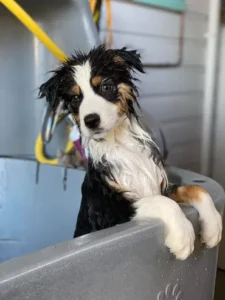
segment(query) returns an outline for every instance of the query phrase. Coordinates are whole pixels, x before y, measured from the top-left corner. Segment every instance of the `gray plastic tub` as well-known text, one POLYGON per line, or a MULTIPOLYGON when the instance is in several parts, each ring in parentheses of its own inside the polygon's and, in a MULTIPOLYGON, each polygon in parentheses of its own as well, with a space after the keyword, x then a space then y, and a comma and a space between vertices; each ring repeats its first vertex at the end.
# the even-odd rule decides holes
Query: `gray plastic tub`
MULTIPOLYGON (((88 300, 167 300, 213 300, 218 252, 218 247, 210 250, 204 249, 197 238, 194 253, 186 260, 182 262, 175 259, 174 257, 164 245, 164 234, 163 225, 160 221, 154 220, 150 222, 139 223, 131 222, 84 236, 79 238, 56 245, 32 254, 5 262, 0 265, 0 300, 73 300, 77 299, 88 300)), ((171 168, 169 172, 171 178, 184 184, 199 184, 208 190, 213 198, 216 206, 221 215, 224 209, 225 197, 224 190, 215 181, 197 174, 182 170, 171 168)), ((68 209, 70 217, 63 219, 57 215, 53 218, 54 213, 50 212, 51 218, 48 223, 48 231, 57 238, 57 233, 62 234, 61 225, 68 229, 68 237, 73 231, 73 224, 69 225, 72 212, 68 209)), ((193 208, 183 207, 184 212, 193 224, 197 235, 199 230, 198 214, 193 208)), ((49 207, 55 203, 59 205, 55 193, 45 198, 36 199, 44 206, 43 199, 49 203, 49 207)), ((61 186, 61 179, 51 179, 51 171, 48 170, 45 180, 50 180, 53 187, 61 186)), ((78 173, 71 170, 71 178, 69 181, 73 184, 76 177, 72 175, 78 173)), ((64 209, 72 204, 62 198, 64 209)), ((47 236, 44 224, 39 234, 47 236)), ((34 230, 31 224, 26 224, 25 227, 30 227, 30 234, 34 230)), ((33 172, 31 178, 35 173, 35 167, 33 172)), ((49 185, 45 182, 46 189, 49 185)), ((35 239, 39 235, 35 234, 35 239)))

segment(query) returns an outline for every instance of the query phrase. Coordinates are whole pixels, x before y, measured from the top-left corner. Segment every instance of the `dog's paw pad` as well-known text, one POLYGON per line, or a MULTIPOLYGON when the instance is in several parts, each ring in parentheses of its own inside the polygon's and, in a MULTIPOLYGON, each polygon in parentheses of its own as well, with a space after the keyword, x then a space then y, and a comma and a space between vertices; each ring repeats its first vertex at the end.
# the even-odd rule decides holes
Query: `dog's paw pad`
POLYGON ((160 292, 157 297, 157 300, 182 300, 183 298, 183 293, 180 289, 180 288, 179 284, 174 285, 170 284, 168 284, 165 289, 165 290, 160 292))

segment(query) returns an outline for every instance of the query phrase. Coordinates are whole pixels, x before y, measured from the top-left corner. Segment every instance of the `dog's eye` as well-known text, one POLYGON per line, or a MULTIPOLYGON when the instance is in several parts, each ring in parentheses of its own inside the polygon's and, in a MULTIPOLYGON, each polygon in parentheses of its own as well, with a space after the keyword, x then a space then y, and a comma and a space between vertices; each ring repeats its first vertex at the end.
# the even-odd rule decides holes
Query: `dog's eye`
POLYGON ((109 93, 117 91, 116 90, 116 86, 112 84, 102 84, 100 88, 102 93, 109 93))
POLYGON ((74 95, 71 100, 70 104, 72 107, 76 107, 80 100, 79 96, 78 95, 74 95))

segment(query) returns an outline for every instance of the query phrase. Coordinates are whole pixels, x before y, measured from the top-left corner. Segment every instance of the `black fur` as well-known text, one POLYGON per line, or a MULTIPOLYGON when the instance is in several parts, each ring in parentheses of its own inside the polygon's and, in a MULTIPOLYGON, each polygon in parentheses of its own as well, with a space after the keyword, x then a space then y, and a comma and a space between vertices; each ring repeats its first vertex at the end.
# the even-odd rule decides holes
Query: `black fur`
POLYGON ((171 198, 171 196, 172 194, 177 192, 177 189, 182 185, 174 184, 169 184, 164 194, 164 196, 171 198))
POLYGON ((110 176, 111 165, 107 167, 99 164, 96 169, 93 165, 91 159, 89 162, 88 171, 85 177, 84 181, 82 185, 82 199, 77 221, 76 229, 74 234, 74 238, 85 234, 114 226, 118 224, 124 223, 129 221, 133 216, 135 212, 132 206, 130 201, 128 201, 123 197, 122 193, 120 193, 108 186, 107 182, 105 180, 105 175, 110 176))
MULTIPOLYGON (((68 106, 73 113, 78 114, 79 106, 70 107, 74 94, 70 91, 75 84, 73 66, 84 64, 87 60, 91 63, 92 72, 91 77, 100 76, 108 78, 116 85, 122 82, 129 85, 133 89, 134 95, 138 93, 135 83, 137 79, 134 76, 135 71, 144 72, 142 62, 141 64, 140 55, 135 51, 128 51, 124 48, 116 50, 106 50, 104 45, 102 45, 92 49, 87 55, 79 51, 78 51, 73 55, 55 71, 53 71, 53 76, 45 83, 41 85, 39 93, 39 98, 46 97, 47 102, 49 102, 53 110, 55 110, 61 100, 64 100, 66 105, 68 106), (115 63, 114 59, 119 56, 122 59, 124 63, 115 63)), ((131 102, 129 105, 132 112, 133 106, 131 102)), ((100 91, 96 90, 96 94, 100 91)))

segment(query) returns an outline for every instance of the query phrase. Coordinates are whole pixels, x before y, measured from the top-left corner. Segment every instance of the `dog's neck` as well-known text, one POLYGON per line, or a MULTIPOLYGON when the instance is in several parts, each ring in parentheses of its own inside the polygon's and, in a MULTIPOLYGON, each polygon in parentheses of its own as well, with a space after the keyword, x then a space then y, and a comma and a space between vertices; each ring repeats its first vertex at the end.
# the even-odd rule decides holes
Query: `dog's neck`
POLYGON ((124 120, 111 131, 106 134, 103 139, 99 141, 94 139, 90 139, 87 143, 87 146, 90 158, 92 159, 95 164, 99 163, 103 163, 108 156, 110 159, 110 154, 113 154, 114 150, 118 152, 121 149, 126 149, 132 152, 143 152, 144 148, 147 148, 148 143, 154 143, 150 135, 144 130, 142 128, 134 117, 130 119, 128 118, 124 120))

